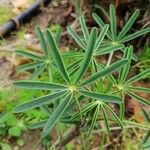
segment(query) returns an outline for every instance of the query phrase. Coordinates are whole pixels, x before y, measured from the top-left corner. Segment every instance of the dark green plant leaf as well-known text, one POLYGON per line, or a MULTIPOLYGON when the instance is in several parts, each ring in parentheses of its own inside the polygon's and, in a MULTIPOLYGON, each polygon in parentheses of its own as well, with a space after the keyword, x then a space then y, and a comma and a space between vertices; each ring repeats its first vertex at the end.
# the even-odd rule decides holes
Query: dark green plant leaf
POLYGON ((44 64, 43 62, 32 62, 34 63, 29 63, 24 65, 20 65, 22 66, 17 67, 17 71, 20 72, 22 72, 28 70, 35 69, 35 68, 40 66, 44 64))
POLYGON ((99 115, 100 105, 99 105, 97 106, 96 107, 94 113, 92 117, 92 121, 88 132, 87 137, 89 137, 91 133, 91 132, 93 129, 97 119, 98 115, 99 115))
POLYGON ((122 29, 117 38, 117 40, 121 40, 121 37, 122 39, 129 30, 139 15, 139 10, 137 9, 129 19, 128 21, 122 29))
POLYGON ((119 82, 120 83, 126 82, 125 81, 127 76, 129 72, 131 60, 133 52, 133 47, 131 46, 126 48, 125 49, 125 50, 123 58, 128 59, 128 63, 122 68, 121 69, 119 73, 119 80, 118 78, 119 82))
POLYGON ((96 80, 106 76, 107 75, 111 73, 116 70, 117 70, 125 65, 128 61, 127 59, 122 59, 124 60, 120 60, 105 68, 89 77, 89 78, 83 81, 78 85, 83 86, 87 84, 92 83, 96 80))
MULTIPOLYGON (((92 15, 97 24, 101 27, 99 28, 103 28, 105 25, 105 24, 99 16, 95 13, 92 14, 92 15)), ((112 40, 111 34, 110 31, 107 31, 107 34, 106 34, 109 39, 112 40)))
POLYGON ((143 109, 141 109, 143 115, 146 122, 147 121, 149 124, 150 122, 150 117, 147 112, 143 109))
POLYGON ((66 91, 68 87, 65 86, 61 84, 47 82, 33 81, 24 80, 22 81, 16 81, 15 80, 14 85, 19 88, 31 89, 35 89, 48 90, 65 90, 66 88, 66 91))
MULTIPOLYGON (((143 140, 143 145, 147 144, 148 140, 150 137, 150 130, 149 130, 143 140)), ((150 147, 150 143, 149 141, 149 145, 150 147)))
POLYGON ((82 31, 84 38, 87 44, 89 40, 89 35, 90 37, 89 32, 85 23, 85 20, 83 16, 80 16, 79 19, 82 31))
POLYGON ((19 105, 14 108, 14 112, 17 113, 23 112, 27 110, 35 108, 45 104, 53 100, 57 99, 62 96, 66 94, 68 91, 60 91, 58 92, 57 92, 50 94, 39 97, 31 101, 23 103, 19 105))
POLYGON ((96 40, 97 36, 97 29, 95 28, 93 28, 90 35, 89 44, 86 52, 81 65, 79 69, 79 71, 77 75, 76 82, 77 83, 83 76, 88 68, 89 65, 91 61, 94 50, 96 40))
POLYGON ((146 78, 144 77, 148 77, 149 74, 150 76, 150 68, 145 70, 144 71, 137 75, 131 78, 127 81, 126 80, 126 84, 130 84, 140 80, 141 79, 146 78))
POLYGON ((82 95, 90 98, 98 100, 100 102, 105 102, 114 103, 118 103, 119 104, 123 102, 121 98, 114 96, 109 95, 101 93, 89 92, 91 91, 83 90, 79 90, 78 92, 82 95))
POLYGON ((32 53, 27 52, 19 50, 17 50, 14 52, 18 55, 20 55, 34 60, 40 61, 44 61, 44 58, 43 58, 32 53))
POLYGON ((147 100, 129 91, 126 91, 126 93, 134 99, 145 105, 150 106, 150 101, 147 100))
POLYGON ((59 119, 69 104, 71 100, 72 96, 72 93, 71 93, 67 94, 67 95, 64 99, 58 106, 54 111, 53 113, 46 123, 43 129, 43 137, 44 137, 49 134, 50 131, 55 124, 59 119))
POLYGON ((110 19, 111 29, 112 35, 112 39, 115 40, 117 32, 117 28, 116 30, 117 27, 116 22, 116 13, 115 9, 113 5, 110 5, 110 19))
POLYGON ((46 42, 42 33, 41 28, 40 30, 39 26, 36 26, 36 30, 35 28, 40 44, 42 49, 44 53, 46 58, 48 58, 49 54, 48 48, 47 47, 46 42))
POLYGON ((43 120, 41 121, 40 121, 36 123, 31 124, 27 127, 30 129, 44 128, 42 127, 44 127, 47 121, 48 120, 43 120))
POLYGON ((80 37, 72 28, 73 27, 67 27, 67 30, 73 38, 82 49, 86 50, 87 48, 87 47, 83 41, 80 37))
POLYGON ((46 32, 47 41, 49 45, 49 46, 51 49, 52 54, 54 58, 55 62, 56 63, 59 70, 61 74, 65 80, 66 82, 70 83, 70 79, 65 68, 63 61, 60 54, 56 43, 55 40, 54 40, 52 35, 50 31, 48 29, 46 32))
POLYGON ((58 44, 60 40, 62 29, 63 28, 59 27, 56 33, 54 38, 55 38, 56 43, 58 44))
POLYGON ((134 33, 127 36, 120 40, 120 42, 124 43, 134 39, 140 36, 150 32, 150 28, 144 28, 146 29, 142 29, 134 33))

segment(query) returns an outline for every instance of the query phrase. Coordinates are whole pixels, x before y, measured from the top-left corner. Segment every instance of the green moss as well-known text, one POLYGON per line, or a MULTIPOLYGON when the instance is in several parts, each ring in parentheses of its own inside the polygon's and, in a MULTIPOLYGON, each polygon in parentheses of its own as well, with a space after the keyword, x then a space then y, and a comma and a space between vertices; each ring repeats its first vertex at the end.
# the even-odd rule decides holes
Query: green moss
POLYGON ((1 26, 10 19, 12 18, 13 14, 11 11, 12 10, 8 7, 10 6, 4 5, 0 5, 0 26, 1 26))

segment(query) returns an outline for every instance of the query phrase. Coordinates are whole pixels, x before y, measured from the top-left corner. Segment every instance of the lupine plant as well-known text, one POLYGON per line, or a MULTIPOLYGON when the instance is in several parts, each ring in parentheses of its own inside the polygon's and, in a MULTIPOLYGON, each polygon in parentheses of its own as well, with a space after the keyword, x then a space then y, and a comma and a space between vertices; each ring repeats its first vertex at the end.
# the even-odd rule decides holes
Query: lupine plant
POLYGON ((110 122, 116 122, 122 129, 124 125, 123 122, 125 109, 124 107, 125 95, 127 94, 141 103, 149 106, 150 102, 132 92, 134 91, 143 92, 150 92, 150 89, 141 87, 134 87, 133 83, 149 75, 150 73, 150 68, 137 75, 128 79, 128 75, 133 54, 133 46, 125 47, 124 42, 131 40, 150 31, 149 28, 140 30, 128 36, 125 35, 135 20, 139 12, 138 9, 133 15, 118 35, 117 33, 115 8, 111 4, 110 9, 110 26, 111 30, 109 30, 109 25, 105 24, 95 13, 93 16, 102 29, 100 33, 96 27, 94 27, 89 31, 85 23, 84 17, 82 15, 79 19, 83 35, 78 35, 73 28, 69 27, 67 29, 70 34, 82 50, 78 52, 62 52, 59 50, 58 43, 60 36, 60 29, 55 37, 48 28, 45 33, 42 33, 39 27, 36 28, 37 33, 43 53, 42 56, 31 54, 27 52, 17 51, 17 54, 33 59, 33 63, 18 67, 22 70, 31 69, 36 69, 32 76, 32 80, 15 81, 14 85, 19 88, 35 90, 43 90, 43 96, 35 98, 14 108, 14 113, 20 113, 28 110, 37 108, 39 107, 47 113, 47 118, 34 123, 29 126, 31 129, 43 127, 43 137, 48 135, 57 122, 61 122, 66 125, 73 124, 81 128, 83 132, 88 130, 86 135, 88 138, 98 121, 102 121, 106 124, 106 129, 110 134, 110 122), (123 58, 112 63, 106 64, 101 63, 97 56, 111 53, 116 50, 123 50, 123 58), (49 72, 49 81, 40 81, 40 77, 33 80, 36 75, 37 78, 40 73, 44 72, 42 71, 49 72), (120 107, 120 112, 114 109, 116 105, 120 107), (108 41, 108 38, 111 42, 107 47, 105 41, 108 41), (53 74, 53 69, 58 73, 53 74), (68 59, 70 64, 67 63, 68 59))

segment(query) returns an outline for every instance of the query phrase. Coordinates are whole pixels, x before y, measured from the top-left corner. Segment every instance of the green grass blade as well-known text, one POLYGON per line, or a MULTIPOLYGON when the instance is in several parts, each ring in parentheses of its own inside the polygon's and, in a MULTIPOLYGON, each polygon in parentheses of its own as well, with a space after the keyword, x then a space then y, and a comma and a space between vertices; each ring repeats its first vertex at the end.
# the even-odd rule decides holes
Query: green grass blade
POLYGON ((126 83, 129 84, 133 83, 140 80, 140 79, 144 79, 142 78, 148 77, 149 74, 150 76, 150 68, 145 70, 144 71, 137 75, 129 79, 126 83))
POLYGON ((57 92, 50 94, 39 97, 31 101, 23 103, 19 105, 14 108, 14 112, 17 113, 23 112, 34 108, 38 107, 47 103, 58 98, 62 96, 67 92, 64 91, 61 91, 57 92))
POLYGON ((30 79, 34 79, 34 78, 38 77, 39 73, 40 74, 45 70, 46 66, 44 63, 43 65, 42 65, 33 72, 30 78, 30 79))
POLYGON ((94 55, 97 56, 107 54, 111 52, 113 52, 117 50, 123 49, 124 48, 124 44, 120 44, 116 45, 112 46, 112 45, 104 48, 100 48, 100 49, 96 51, 94 55))
POLYGON ((122 59, 124 60, 120 60, 105 68, 91 76, 90 77, 79 84, 80 86, 84 86, 84 85, 94 82, 96 80, 106 76, 116 70, 117 70, 125 65, 128 61, 127 59, 122 59))
MULTIPOLYGON (((101 27, 99 28, 102 28, 106 25, 99 16, 95 13, 92 14, 92 15, 97 24, 101 27)), ((112 39, 111 34, 109 30, 108 29, 106 36, 107 34, 107 36, 111 41, 112 39)))
POLYGON ((117 103, 119 104, 122 103, 122 99, 118 97, 105 94, 101 93, 92 92, 85 90, 79 90, 78 92, 82 95, 88 97, 99 101, 102 102, 117 103))
POLYGON ((148 113, 143 109, 141 109, 143 115, 146 122, 147 121, 149 124, 150 122, 150 117, 148 113))
POLYGON ((117 38, 117 40, 121 40, 129 30, 139 15, 139 10, 137 9, 129 19, 128 21, 122 29, 117 38))
POLYGON ((88 48, 86 52, 80 67, 79 70, 76 80, 76 83, 82 78, 88 68, 89 65, 91 61, 94 50, 96 40, 97 36, 97 29, 95 28, 93 28, 90 35, 89 43, 88 48))
POLYGON ((109 108, 109 106, 105 104, 104 106, 110 113, 116 121, 121 128, 123 129, 123 125, 120 119, 119 118, 114 112, 111 108, 110 106, 109 108))
POLYGON ((60 54, 56 43, 55 40, 54 40, 52 35, 50 31, 48 29, 46 32, 47 41, 51 50, 53 56, 56 64, 57 64, 57 66, 61 74, 66 82, 70 83, 70 79, 65 68, 62 58, 60 54))
POLYGON ((62 29, 63 28, 59 27, 58 30, 57 30, 55 35, 54 38, 57 44, 59 43, 61 35, 62 29))
POLYGON ((49 133, 52 128, 56 123, 59 119, 69 104, 71 100, 72 96, 72 94, 70 93, 68 94, 67 95, 64 99, 58 106, 54 111, 50 118, 48 120, 43 129, 43 137, 44 137, 49 134, 49 133))
POLYGON ((61 84, 46 82, 34 81, 30 81, 26 80, 28 81, 22 80, 24 81, 18 81, 14 82, 14 86, 15 86, 19 88, 29 89, 44 90, 67 90, 68 87, 65 86, 61 84))
POLYGON ((101 32, 96 41, 95 47, 94 51, 96 51, 99 47, 103 41, 104 38, 108 30, 109 27, 110 26, 106 24, 102 29, 101 32))
POLYGON ((40 121, 36 123, 31 124, 27 127, 30 129, 32 129, 43 128, 47 121, 48 120, 44 120, 40 121))
POLYGON ((112 5, 110 5, 110 22, 111 26, 112 38, 114 40, 116 40, 117 29, 116 20, 116 14, 115 7, 112 5))
POLYGON ((49 53, 46 42, 43 35, 41 30, 39 26, 36 26, 36 30, 35 28, 40 44, 42 49, 44 53, 46 58, 49 56, 49 53))
POLYGON ((22 65, 18 67, 17 68, 17 72, 25 72, 23 71, 34 69, 44 64, 42 63, 44 62, 33 62, 35 63, 30 63, 23 65, 22 65))
POLYGON ((128 63, 122 68, 121 69, 119 73, 119 80, 118 78, 119 82, 119 83, 123 83, 126 79, 127 76, 129 72, 131 62, 133 51, 133 47, 131 46, 126 48, 125 49, 124 56, 122 56, 126 59, 128 59, 128 63))
POLYGON ((134 99, 145 105, 150 106, 150 101, 147 100, 129 91, 126 91, 126 93, 134 99))
POLYGON ((105 108, 104 110, 102 106, 102 111, 104 119, 105 124, 108 134, 110 134, 110 129, 107 116, 105 110, 105 108))
POLYGON ((27 52, 19 50, 17 50, 14 52, 18 55, 22 56, 35 60, 40 61, 44 61, 44 59, 43 58, 32 53, 27 52))
POLYGON ((127 42, 136 38, 142 35, 146 34, 150 32, 150 28, 144 28, 146 29, 142 29, 134 33, 127 36, 120 40, 120 42, 125 43, 123 42, 127 42))
POLYGON ((82 31, 84 38, 86 42, 87 43, 88 43, 90 34, 89 33, 86 25, 85 20, 83 16, 80 16, 79 19, 82 31))
POLYGON ((126 86, 128 90, 129 88, 131 91, 135 91, 145 93, 150 93, 150 88, 139 87, 133 86, 126 86))
POLYGON ((87 47, 83 41, 80 37, 71 27, 67 27, 67 30, 73 38, 82 49, 86 50, 87 48, 87 47))
POLYGON ((97 118, 99 114, 100 106, 99 104, 96 108, 94 113, 92 117, 92 121, 88 132, 87 137, 89 137, 91 133, 91 132, 93 129, 97 119, 97 118))

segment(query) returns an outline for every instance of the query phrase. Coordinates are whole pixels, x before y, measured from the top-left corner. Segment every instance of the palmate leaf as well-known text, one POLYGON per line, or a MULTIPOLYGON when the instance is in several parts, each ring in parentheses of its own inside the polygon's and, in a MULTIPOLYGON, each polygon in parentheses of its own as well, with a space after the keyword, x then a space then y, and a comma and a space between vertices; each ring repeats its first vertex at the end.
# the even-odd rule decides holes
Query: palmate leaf
POLYGON ((117 38, 117 40, 121 40, 129 30, 139 15, 139 10, 137 9, 129 19, 128 21, 122 29, 117 38))
POLYGON ((26 102, 19 105, 14 108, 14 112, 17 113, 24 112, 24 111, 32 109, 38 107, 51 101, 57 99, 67 93, 69 91, 60 91, 58 92, 57 92, 50 94, 42 96, 32 100, 33 101, 26 102))
POLYGON ((72 28, 73 27, 67 27, 67 30, 69 33, 77 43, 82 49, 86 50, 87 48, 87 47, 84 42, 80 37, 72 28))
MULTIPOLYGON (((99 16, 95 13, 92 14, 92 15, 94 19, 100 27, 101 28, 102 28, 106 25, 105 24, 99 16)), ((107 34, 107 36, 111 41, 112 39, 111 34, 109 30, 108 29, 106 36, 107 34)))
POLYGON ((48 48, 47 47, 46 42, 43 35, 41 30, 39 26, 36 26, 36 30, 35 28, 40 44, 42 49, 44 53, 46 58, 48 58, 49 54, 48 48))
POLYGON ((49 134, 50 131, 55 124, 59 119, 69 104, 71 100, 72 96, 72 93, 71 93, 67 94, 67 95, 64 99, 58 106, 54 111, 53 113, 46 123, 43 129, 43 137, 44 137, 49 134))
POLYGON ((18 73, 19 72, 23 72, 27 70, 35 69, 35 68, 40 66, 44 64, 44 62, 32 62, 34 63, 30 63, 23 65, 22 65, 18 67, 17 68, 18 73))
POLYGON ((36 55, 32 53, 19 50, 17 50, 14 52, 18 55, 20 55, 34 60, 40 61, 44 61, 44 58, 36 55))
POLYGON ((145 105, 150 106, 150 101, 147 100, 129 91, 126 91, 126 93, 134 99, 145 105))
POLYGON ((129 72, 131 60, 133 52, 133 47, 131 46, 126 48, 125 49, 125 50, 123 58, 128 59, 128 63, 122 68, 121 69, 119 73, 119 80, 118 78, 119 82, 119 83, 123 83, 126 79, 127 76, 129 72))
POLYGON ((38 90, 36 89, 40 90, 38 89, 43 90, 67 90, 68 87, 61 84, 46 82, 32 81, 28 81, 22 80, 24 81, 18 81, 14 82, 14 85, 19 88, 30 89, 35 89, 38 90))
POLYGON ((148 76, 149 74, 150 76, 150 68, 145 70, 144 71, 137 75, 131 78, 127 81, 126 80, 126 84, 130 84, 140 80, 141 79, 142 79, 148 76))
POLYGON ((85 51, 85 56, 84 57, 81 65, 79 69, 78 74, 76 79, 76 83, 82 78, 88 68, 89 65, 91 61, 94 50, 96 40, 97 36, 97 29, 95 28, 93 28, 90 35, 89 43, 86 53, 85 51))
POLYGON ((87 137, 89 137, 91 133, 91 132, 93 129, 96 122, 97 118, 99 114, 100 108, 102 106, 98 105, 97 105, 95 109, 94 113, 92 117, 92 121, 88 132, 87 137))
POLYGON ((112 39, 115 40, 117 32, 117 30, 116 27, 117 29, 116 22, 116 13, 115 9, 113 5, 110 5, 110 19, 111 29, 112 35, 112 39))
POLYGON ((56 43, 50 31, 48 29, 46 32, 47 41, 51 50, 52 54, 56 64, 57 64, 57 66, 60 72, 64 79, 67 83, 70 83, 70 79, 65 68, 63 61, 60 54, 56 43))
POLYGON ((107 106, 109 105, 103 104, 104 107, 109 111, 112 116, 117 122, 119 126, 123 129, 123 125, 121 121, 111 108, 112 107, 107 106))
POLYGON ((87 43, 88 43, 90 35, 86 25, 85 22, 85 20, 83 16, 80 16, 79 19, 82 31, 84 38, 86 42, 87 43))
POLYGON ((83 86, 87 84, 92 83, 96 80, 101 78, 111 73, 116 70, 117 70, 125 65, 128 61, 127 59, 123 59, 123 60, 118 61, 107 67, 98 72, 91 76, 87 79, 83 81, 78 85, 83 86))
POLYGON ((109 95, 101 93, 97 93, 88 91, 86 90, 81 90, 81 88, 78 92, 82 95, 86 97, 88 97, 99 101, 100 102, 116 103, 121 104, 123 102, 121 98, 114 96, 109 95))
POLYGON ((142 29, 134 33, 124 37, 124 38, 119 41, 123 43, 124 43, 134 39, 140 36, 150 32, 150 28, 144 28, 146 29, 142 29))

